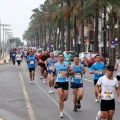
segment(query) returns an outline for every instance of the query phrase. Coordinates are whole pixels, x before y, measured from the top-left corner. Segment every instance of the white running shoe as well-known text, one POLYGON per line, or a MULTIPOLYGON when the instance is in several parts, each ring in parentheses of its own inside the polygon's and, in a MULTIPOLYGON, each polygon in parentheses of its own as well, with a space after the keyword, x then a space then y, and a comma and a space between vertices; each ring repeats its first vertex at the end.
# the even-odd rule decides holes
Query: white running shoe
POLYGON ((101 112, 102 111, 98 111, 96 118, 96 120, 101 120, 100 116, 101 112))
POLYGON ((35 81, 34 80, 31 82, 35 84, 35 81))
POLYGON ((62 112, 61 111, 59 117, 62 118, 64 117, 64 113, 62 112))
POLYGON ((43 83, 46 84, 46 79, 44 79, 43 83))
POLYGON ((40 76, 40 79, 42 79, 42 76, 40 76))
POLYGON ((49 90, 49 94, 53 93, 51 92, 53 91, 49 90))
POLYGON ((30 85, 31 84, 34 82, 30 81, 30 85))
POLYGON ((95 102, 99 102, 99 99, 97 98, 96 97, 95 102))
POLYGON ((52 88, 51 92, 54 93, 54 90, 52 88))

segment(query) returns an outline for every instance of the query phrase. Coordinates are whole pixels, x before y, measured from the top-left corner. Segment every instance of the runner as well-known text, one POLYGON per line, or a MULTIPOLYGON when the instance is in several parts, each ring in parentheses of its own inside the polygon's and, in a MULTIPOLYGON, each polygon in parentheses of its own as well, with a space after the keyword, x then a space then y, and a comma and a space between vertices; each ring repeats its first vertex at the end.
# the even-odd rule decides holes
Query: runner
POLYGON ((17 54, 15 50, 14 48, 11 54, 12 55, 12 59, 13 65, 15 65, 16 55, 17 54))
POLYGON ((86 70, 85 71, 84 65, 80 64, 80 60, 78 55, 74 55, 73 59, 74 63, 71 65, 74 71, 74 74, 72 75, 71 84, 72 91, 74 96, 73 100, 74 104, 74 110, 72 111, 77 112, 77 108, 80 109, 81 107, 81 103, 80 102, 83 97, 84 92, 83 83, 82 74, 85 74, 86 70))
POLYGON ((108 65, 106 69, 106 75, 105 75, 102 77, 100 77, 96 85, 96 91, 99 98, 101 98, 101 102, 100 105, 101 111, 99 111, 96 117, 96 120, 112 120, 113 118, 114 113, 115 111, 115 105, 114 94, 114 90, 115 88, 118 95, 118 99, 120 100, 120 92, 118 88, 118 82, 116 78, 114 77, 113 76, 114 70, 114 66, 112 65, 108 65), (101 85, 101 93, 99 92, 99 88, 101 85))
POLYGON ((35 65, 36 59, 36 57, 33 53, 33 51, 29 51, 29 54, 26 59, 28 65, 30 76, 30 83, 36 83, 34 82, 35 74, 35 69, 36 63, 35 65))
MULTIPOLYGON (((95 57, 96 61, 91 67, 90 70, 90 74, 94 74, 94 86, 95 86, 99 78, 103 76, 105 72, 105 64, 104 63, 100 61, 100 56, 98 53, 95 57)), ((95 102, 98 102, 100 100, 97 98, 97 94, 95 90, 95 98, 96 96, 95 102)))
POLYGON ((42 70, 43 72, 42 67, 42 61, 41 60, 42 56, 42 52, 40 51, 38 51, 37 58, 38 70, 39 68, 40 79, 42 79, 42 70))
POLYGON ((46 65, 48 72, 49 86, 49 94, 54 93, 54 80, 52 79, 52 75, 51 72, 52 74, 52 69, 55 63, 57 62, 55 58, 54 57, 54 53, 52 51, 50 54, 50 58, 47 59, 46 64, 46 65))
POLYGON ((52 76, 54 77, 53 73, 56 72, 56 82, 55 89, 56 87, 58 92, 59 98, 59 103, 60 113, 59 117, 62 118, 64 117, 63 113, 64 101, 66 101, 68 98, 68 92, 69 84, 67 80, 67 77, 69 74, 73 74, 74 72, 72 68, 69 63, 68 63, 64 61, 64 57, 63 53, 58 53, 57 60, 59 61, 54 65, 53 70, 52 76))
POLYGON ((64 55, 65 61, 69 63, 70 65, 71 63, 72 56, 69 52, 69 49, 68 51, 67 49, 64 55))
POLYGON ((19 51, 16 56, 17 64, 18 64, 18 68, 20 68, 21 60, 21 55, 19 51))
POLYGON ((47 81, 47 69, 45 64, 46 60, 51 56, 49 56, 47 51, 45 51, 45 52, 41 59, 42 61, 43 74, 44 78, 43 83, 45 84, 47 81))
MULTIPOLYGON (((117 70, 117 76, 116 77, 118 81, 119 85, 119 92, 120 90, 120 56, 119 59, 116 61, 114 69, 117 70)), ((119 102, 120 102, 120 101, 119 100, 119 102)))

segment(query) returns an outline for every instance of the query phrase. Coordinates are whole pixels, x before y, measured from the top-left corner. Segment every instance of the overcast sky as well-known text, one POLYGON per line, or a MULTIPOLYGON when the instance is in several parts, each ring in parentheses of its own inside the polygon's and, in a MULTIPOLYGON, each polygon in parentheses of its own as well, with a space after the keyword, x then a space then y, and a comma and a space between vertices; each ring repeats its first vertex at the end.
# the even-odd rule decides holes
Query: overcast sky
POLYGON ((0 0, 0 16, 1 24, 9 24, 12 26, 10 27, 5 27, 8 29, 12 29, 12 30, 14 37, 20 37, 18 38, 22 39, 22 36, 24 32, 28 27, 30 20, 30 16, 34 13, 30 10, 32 10, 39 7, 39 5, 44 3, 45 0, 0 0))

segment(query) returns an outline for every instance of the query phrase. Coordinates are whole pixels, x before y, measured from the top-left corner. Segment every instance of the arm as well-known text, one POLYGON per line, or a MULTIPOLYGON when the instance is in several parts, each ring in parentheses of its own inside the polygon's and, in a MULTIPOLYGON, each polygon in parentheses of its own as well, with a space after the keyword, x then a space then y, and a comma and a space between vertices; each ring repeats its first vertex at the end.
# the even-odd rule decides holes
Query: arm
POLYGON ((92 65, 90 69, 90 73, 89 71, 90 74, 95 74, 95 71, 93 65, 92 65))
POLYGON ((99 98, 102 98, 102 96, 99 91, 99 89, 100 85, 96 84, 95 89, 96 92, 99 98))
POLYGON ((83 71, 82 69, 82 74, 85 74, 86 72, 84 65, 82 65, 83 71))
POLYGON ((45 65, 48 71, 48 58, 45 62, 45 65))
POLYGON ((69 63, 67 64, 68 66, 69 71, 68 74, 71 75, 75 72, 74 71, 69 63))
POLYGON ((114 68, 116 71, 118 68, 118 61, 116 61, 114 68))
POLYGON ((120 101, 120 91, 118 87, 116 87, 115 86, 116 92, 118 94, 118 98, 120 101))

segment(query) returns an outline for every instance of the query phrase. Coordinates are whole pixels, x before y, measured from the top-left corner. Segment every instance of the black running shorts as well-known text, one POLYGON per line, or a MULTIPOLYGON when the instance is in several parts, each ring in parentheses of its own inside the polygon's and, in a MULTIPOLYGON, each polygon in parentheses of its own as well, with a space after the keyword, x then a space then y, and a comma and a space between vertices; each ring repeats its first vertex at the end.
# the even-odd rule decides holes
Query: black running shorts
POLYGON ((69 88, 69 83, 67 82, 56 82, 55 86, 56 90, 58 88, 62 88, 64 90, 68 90, 69 88))
POLYGON ((33 68, 29 68, 29 72, 35 71, 35 67, 33 68))
POLYGON ((103 111, 115 110, 115 100, 113 99, 111 100, 101 100, 100 107, 102 112, 103 111))
POLYGON ((120 80, 120 76, 117 75, 116 77, 119 82, 120 80))
POLYGON ((83 87, 83 83, 77 83, 79 84, 71 82, 71 88, 75 89, 78 88, 82 88, 83 87))

